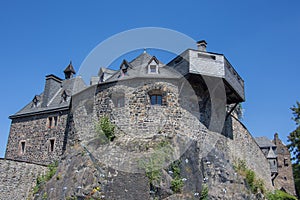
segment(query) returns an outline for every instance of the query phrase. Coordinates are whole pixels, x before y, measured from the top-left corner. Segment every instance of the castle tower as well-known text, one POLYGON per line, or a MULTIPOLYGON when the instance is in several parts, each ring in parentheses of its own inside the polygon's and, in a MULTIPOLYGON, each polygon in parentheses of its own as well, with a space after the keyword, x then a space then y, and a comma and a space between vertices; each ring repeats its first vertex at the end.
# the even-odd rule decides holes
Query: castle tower
POLYGON ((273 142, 277 147, 277 154, 278 170, 278 174, 274 181, 274 185, 276 189, 279 189, 287 192, 293 195, 296 195, 294 181, 292 168, 292 164, 290 158, 290 153, 288 149, 279 138, 277 133, 275 133, 273 142))

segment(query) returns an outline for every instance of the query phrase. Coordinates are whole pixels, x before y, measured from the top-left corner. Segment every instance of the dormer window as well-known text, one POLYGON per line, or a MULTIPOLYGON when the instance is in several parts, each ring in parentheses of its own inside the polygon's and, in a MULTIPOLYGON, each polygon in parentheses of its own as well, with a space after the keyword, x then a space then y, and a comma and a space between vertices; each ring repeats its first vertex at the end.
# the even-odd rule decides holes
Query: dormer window
POLYGON ((69 92, 70 94, 70 92, 66 90, 64 90, 61 96, 62 97, 61 102, 62 103, 63 102, 67 102, 70 96, 69 92))
POLYGON ((150 60, 148 64, 148 74, 157 74, 158 72, 158 66, 159 62, 154 55, 150 60))
POLYGON ((157 73, 157 66, 155 65, 150 65, 150 72, 153 73, 157 73))
POLYGON ((128 75, 128 68, 131 68, 130 64, 125 60, 123 60, 122 64, 120 66, 120 74, 118 78, 123 77, 126 75, 128 75))
POLYGON ((32 101, 32 107, 38 107, 38 105, 40 101, 40 96, 38 95, 36 95, 32 101))

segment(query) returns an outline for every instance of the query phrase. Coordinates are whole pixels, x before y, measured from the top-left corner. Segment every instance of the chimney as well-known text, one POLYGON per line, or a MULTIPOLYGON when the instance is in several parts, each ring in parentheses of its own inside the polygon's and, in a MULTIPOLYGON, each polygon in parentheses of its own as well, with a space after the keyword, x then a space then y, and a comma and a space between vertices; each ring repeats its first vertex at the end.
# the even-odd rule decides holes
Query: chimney
POLYGON ((275 133, 274 136, 274 141, 273 141, 275 145, 277 145, 279 140, 278 133, 275 133))
POLYGON ((199 41, 197 42, 198 50, 204 52, 206 52, 207 42, 204 40, 199 41))
POLYGON ((42 107, 47 107, 47 105, 49 102, 61 87, 62 79, 52 74, 46 76, 46 81, 44 90, 43 94, 42 107))

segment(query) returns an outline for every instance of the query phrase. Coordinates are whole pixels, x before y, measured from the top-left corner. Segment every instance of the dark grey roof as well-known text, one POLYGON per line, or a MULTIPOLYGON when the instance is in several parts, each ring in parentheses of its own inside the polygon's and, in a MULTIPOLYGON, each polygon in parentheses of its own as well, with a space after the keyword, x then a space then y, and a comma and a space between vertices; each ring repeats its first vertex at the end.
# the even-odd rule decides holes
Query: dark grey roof
POLYGON ((152 56, 149 54, 145 52, 144 52, 130 62, 130 64, 134 67, 139 67, 144 65, 148 63, 153 56, 152 56))
POLYGON ((266 137, 264 136, 262 137, 256 137, 255 139, 256 143, 260 146, 259 147, 263 148, 270 147, 275 147, 277 146, 273 143, 271 143, 273 142, 266 137))
POLYGON ((102 67, 99 69, 98 76, 101 76, 103 74, 101 73, 105 73, 104 72, 108 74, 112 74, 116 73, 117 70, 110 69, 108 68, 102 67))
POLYGON ((104 82, 111 82, 121 80, 136 78, 179 78, 182 76, 173 69, 165 65, 155 57, 145 52, 141 54, 136 58, 130 62, 125 61, 124 59, 121 65, 120 64, 120 69, 113 74, 110 78, 109 78, 104 82), (147 67, 152 59, 156 62, 158 62, 158 73, 156 74, 152 74, 148 73, 148 69, 147 67), (123 66, 127 66, 127 70, 126 74, 122 77, 121 69, 125 67, 123 66))
POLYGON ((69 65, 68 65, 64 71, 64 73, 71 72, 75 74, 76 74, 76 73, 72 64, 72 63, 71 61, 69 65))
POLYGON ((86 86, 84 82, 81 77, 75 77, 75 78, 63 80, 61 84, 61 88, 58 89, 53 97, 51 98, 46 107, 42 107, 42 105, 44 93, 43 93, 39 95, 35 95, 34 99, 37 99, 38 101, 35 106, 34 101, 32 101, 19 111, 13 115, 10 116, 10 118, 14 118, 29 115, 35 114, 41 112, 48 112, 65 108, 68 108, 70 104, 71 95, 72 95, 83 90, 86 86), (64 92, 67 96, 66 101, 65 101, 62 96, 64 92))

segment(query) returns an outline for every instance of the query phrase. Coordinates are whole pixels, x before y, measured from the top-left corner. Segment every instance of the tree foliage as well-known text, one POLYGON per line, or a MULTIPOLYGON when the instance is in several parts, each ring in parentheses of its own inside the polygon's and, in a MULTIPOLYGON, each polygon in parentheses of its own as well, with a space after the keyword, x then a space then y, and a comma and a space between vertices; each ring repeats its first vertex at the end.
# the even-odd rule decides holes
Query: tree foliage
POLYGON ((295 122, 297 127, 296 128, 296 129, 289 134, 288 139, 288 143, 289 141, 288 147, 290 151, 292 154, 292 160, 296 161, 294 162, 298 164, 299 164, 300 158, 300 151, 299 153, 300 145, 300 104, 297 100, 296 106, 294 105, 291 109, 293 112, 293 118, 292 118, 295 122))
POLYGON ((289 149, 292 155, 292 160, 294 161, 293 166, 293 171, 296 190, 296 191, 299 198, 300 192, 300 162, 299 164, 300 158, 300 113, 300 103, 297 101, 296 103, 291 109, 293 113, 293 117, 291 118, 295 121, 296 127, 296 129, 289 134, 288 139, 289 144, 287 146, 289 149))

